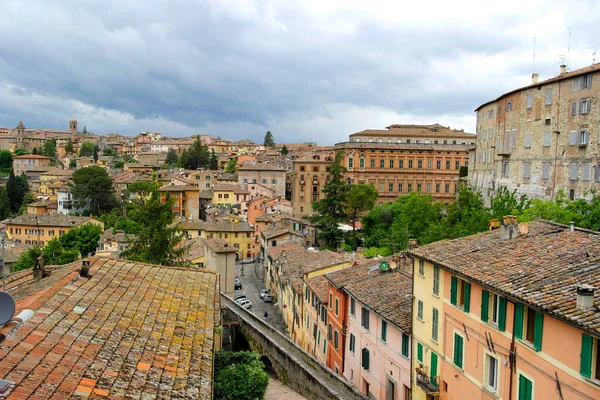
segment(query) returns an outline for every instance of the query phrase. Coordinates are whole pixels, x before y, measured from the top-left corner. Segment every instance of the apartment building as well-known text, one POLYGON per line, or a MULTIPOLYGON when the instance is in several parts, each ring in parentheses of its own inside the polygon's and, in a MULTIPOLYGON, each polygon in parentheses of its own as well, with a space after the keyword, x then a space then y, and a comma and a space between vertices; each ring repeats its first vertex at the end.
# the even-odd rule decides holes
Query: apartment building
POLYGON ((13 156, 13 169, 15 175, 20 175, 27 172, 29 170, 38 169, 41 167, 48 167, 51 161, 51 158, 40 155, 32 154, 26 154, 28 155, 17 156, 13 156))
POLYGON ((504 217, 499 229, 459 239, 436 242, 407 252, 414 257, 413 310, 413 400, 446 399, 471 398, 532 400, 537 399, 600 399, 600 317, 596 289, 600 284, 599 233, 541 221, 517 225, 515 217, 504 217))
POLYGON ((291 193, 291 199, 294 209, 294 213, 302 216, 306 216, 312 214, 312 202, 317 201, 322 199, 324 195, 322 192, 323 187, 328 181, 328 168, 333 162, 335 157, 335 153, 330 151, 316 151, 312 152, 307 152, 300 155, 292 161, 292 170, 288 177, 289 190, 291 193))
POLYGON ((275 197, 285 197, 285 188, 286 168, 274 164, 263 162, 247 162, 237 167, 238 183, 243 184, 249 184, 256 183, 261 184, 273 190, 275 197))
POLYGON ((60 214, 54 213, 52 214, 26 214, 13 218, 6 219, 2 222, 10 240, 17 243, 37 245, 45 246, 52 239, 66 233, 72 228, 80 226, 89 223, 97 224, 103 228, 104 224, 102 222, 90 217, 67 216, 60 214))
POLYGON ((251 257, 251 248, 253 228, 246 222, 235 222, 227 220, 213 221, 215 222, 197 221, 183 221, 178 223, 178 225, 186 237, 193 238, 200 237, 204 239, 224 239, 230 246, 236 250, 236 259, 251 257))
POLYGON ((537 74, 533 74, 531 85, 515 89, 479 106, 476 110, 477 116, 477 136, 476 147, 470 154, 469 183, 480 191, 488 202, 498 189, 503 186, 529 196, 552 200, 560 189, 573 199, 590 197, 590 191, 600 187, 600 162, 598 158, 600 102, 600 65, 594 65, 572 71, 563 65, 558 76, 539 82, 537 74))
POLYGON ((200 194, 200 189, 191 185, 181 185, 171 184, 163 186, 158 190, 164 203, 168 197, 175 199, 172 209, 175 215, 175 216, 188 218, 192 220, 199 220, 200 204, 199 196, 200 194))

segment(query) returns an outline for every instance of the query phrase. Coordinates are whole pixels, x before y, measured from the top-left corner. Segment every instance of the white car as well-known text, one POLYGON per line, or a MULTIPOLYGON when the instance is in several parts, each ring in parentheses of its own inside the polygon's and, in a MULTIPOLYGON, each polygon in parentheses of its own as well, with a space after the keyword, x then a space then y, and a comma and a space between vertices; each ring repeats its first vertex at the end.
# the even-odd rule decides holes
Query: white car
POLYGON ((236 302, 240 305, 240 306, 246 309, 252 309, 252 304, 250 300, 246 299, 241 299, 236 302))
POLYGON ((261 290, 260 294, 260 298, 263 299, 265 295, 266 295, 270 292, 266 289, 262 289, 264 290, 261 290))
POLYGON ((254 259, 252 258, 246 258, 242 259, 241 263, 244 264, 249 264, 254 262, 254 259))

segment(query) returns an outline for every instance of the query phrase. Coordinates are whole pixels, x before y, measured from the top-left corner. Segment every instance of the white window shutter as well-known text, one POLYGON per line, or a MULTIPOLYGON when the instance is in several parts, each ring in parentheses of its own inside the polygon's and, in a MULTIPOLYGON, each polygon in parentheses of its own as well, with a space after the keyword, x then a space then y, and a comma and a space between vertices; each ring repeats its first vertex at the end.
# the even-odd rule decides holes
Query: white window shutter
POLYGON ((577 144, 577 140, 578 132, 576 131, 570 131, 570 139, 569 144, 571 145, 575 145, 577 144))

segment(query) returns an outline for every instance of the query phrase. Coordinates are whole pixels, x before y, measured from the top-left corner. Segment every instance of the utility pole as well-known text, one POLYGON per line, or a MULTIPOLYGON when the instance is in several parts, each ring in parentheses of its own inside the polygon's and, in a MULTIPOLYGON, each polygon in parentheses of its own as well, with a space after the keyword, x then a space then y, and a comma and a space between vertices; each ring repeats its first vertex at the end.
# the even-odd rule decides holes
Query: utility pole
POLYGON ((0 244, 2 248, 1 252, 2 258, 0 262, 0 266, 2 269, 2 291, 4 292, 6 291, 5 286, 6 273, 5 266, 4 238, 0 237, 0 244))

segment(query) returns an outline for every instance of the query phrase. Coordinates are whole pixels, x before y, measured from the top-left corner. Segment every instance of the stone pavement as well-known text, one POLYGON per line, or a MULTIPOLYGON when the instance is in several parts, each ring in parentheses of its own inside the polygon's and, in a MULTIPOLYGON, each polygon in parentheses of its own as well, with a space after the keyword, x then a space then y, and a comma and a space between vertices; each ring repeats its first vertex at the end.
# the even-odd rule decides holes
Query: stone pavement
POLYGON ((269 384, 265 395, 264 400, 283 400, 281 399, 290 400, 307 400, 307 399, 279 381, 269 376, 269 384))

